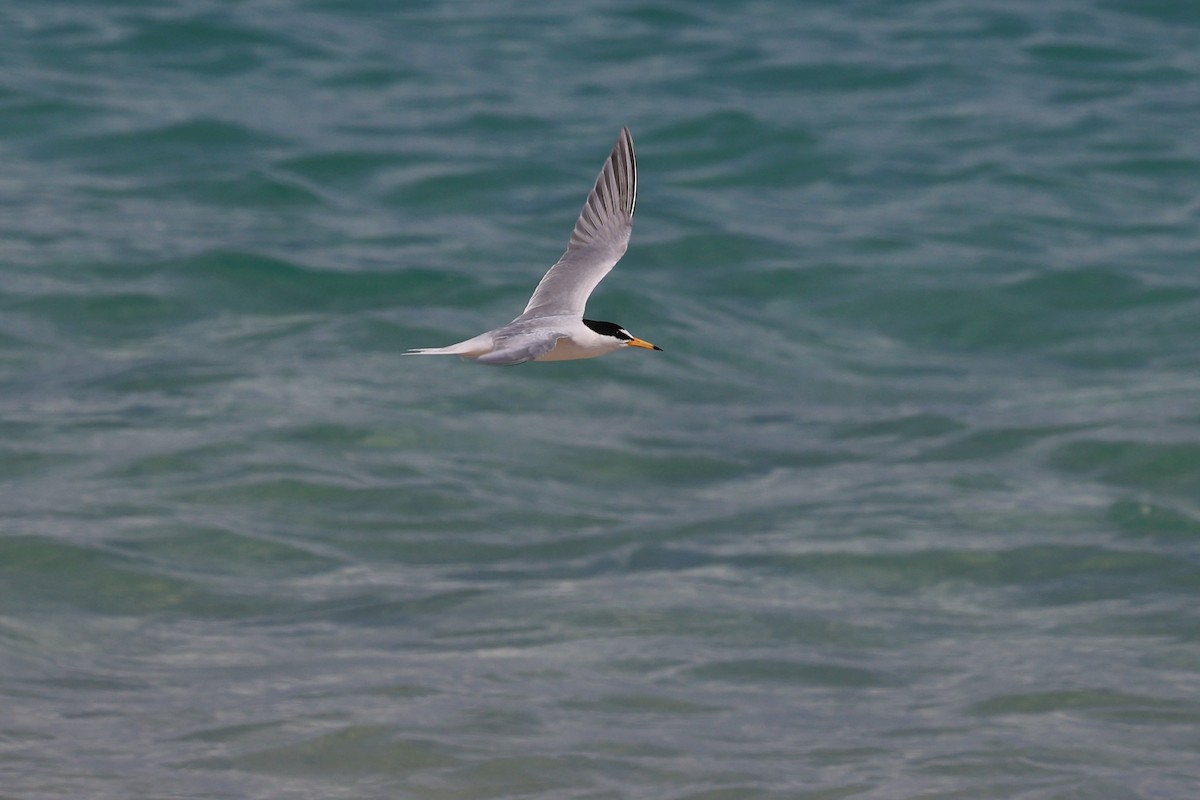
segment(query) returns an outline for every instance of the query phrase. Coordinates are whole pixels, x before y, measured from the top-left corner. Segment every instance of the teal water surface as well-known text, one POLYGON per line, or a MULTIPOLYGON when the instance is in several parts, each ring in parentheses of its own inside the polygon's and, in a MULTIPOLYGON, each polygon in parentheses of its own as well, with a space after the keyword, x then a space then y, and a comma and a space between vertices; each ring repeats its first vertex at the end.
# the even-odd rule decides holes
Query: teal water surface
POLYGON ((65 0, 0 12, 0 798, 22 798, 974 798, 1196 798, 1200 780, 1200 14, 1189 2, 664 2, 572 3, 65 0), (510 320, 564 247, 575 216, 622 124, 638 142, 641 193, 631 249, 588 306, 665 349, 506 369, 400 355, 406 348, 449 344, 510 320))

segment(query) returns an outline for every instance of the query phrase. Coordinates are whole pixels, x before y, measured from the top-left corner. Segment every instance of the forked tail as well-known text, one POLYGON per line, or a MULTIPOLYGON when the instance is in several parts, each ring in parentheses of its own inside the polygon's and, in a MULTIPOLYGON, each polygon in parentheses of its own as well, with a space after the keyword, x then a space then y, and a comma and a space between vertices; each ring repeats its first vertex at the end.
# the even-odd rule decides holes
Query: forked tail
POLYGON ((457 355, 467 357, 476 357, 492 351, 492 340, 490 334, 481 335, 446 347, 420 348, 411 349, 403 355, 457 355))
POLYGON ((402 354, 404 355, 466 355, 468 352, 458 349, 461 345, 452 345, 454 346, 435 348, 413 348, 402 354))

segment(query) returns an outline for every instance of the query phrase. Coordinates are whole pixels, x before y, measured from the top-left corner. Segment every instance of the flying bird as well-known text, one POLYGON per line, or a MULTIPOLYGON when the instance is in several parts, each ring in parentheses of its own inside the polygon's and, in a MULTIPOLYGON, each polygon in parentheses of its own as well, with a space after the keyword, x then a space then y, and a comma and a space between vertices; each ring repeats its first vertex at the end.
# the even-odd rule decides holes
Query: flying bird
POLYGON ((581 211, 563 256, 542 278, 522 313, 508 324, 447 347, 411 349, 406 355, 457 355, 488 365, 511 366, 533 361, 561 361, 596 357, 628 346, 660 351, 662 349, 633 335, 618 323, 584 319, 585 304, 592 292, 625 253, 631 233, 637 189, 636 161, 632 138, 627 127, 622 130, 581 211))

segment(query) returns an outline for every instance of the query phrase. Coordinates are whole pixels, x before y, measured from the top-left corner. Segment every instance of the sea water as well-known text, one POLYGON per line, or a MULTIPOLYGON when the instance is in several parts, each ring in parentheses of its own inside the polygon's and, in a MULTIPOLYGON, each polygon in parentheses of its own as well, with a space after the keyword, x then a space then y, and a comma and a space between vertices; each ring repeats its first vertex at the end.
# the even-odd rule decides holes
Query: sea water
POLYGON ((811 798, 1197 798, 1200 780, 1200 6, 1162 0, 508 3, 290 0, 13 3, 0 12, 0 790, 3 798, 662 798, 700 800, 811 798), (631 249, 590 300, 589 317, 615 321, 665 350, 503 369, 400 353, 461 340, 511 320, 564 247, 577 212, 623 124, 638 144, 640 194, 631 249))

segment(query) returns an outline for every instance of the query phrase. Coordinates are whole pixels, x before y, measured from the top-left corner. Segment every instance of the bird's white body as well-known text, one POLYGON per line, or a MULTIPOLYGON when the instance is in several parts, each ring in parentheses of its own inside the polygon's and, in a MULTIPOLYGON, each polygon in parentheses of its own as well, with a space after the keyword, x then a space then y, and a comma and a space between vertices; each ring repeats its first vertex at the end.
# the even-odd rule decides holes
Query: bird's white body
POLYGON ((559 338, 554 347, 550 352, 534 360, 539 361, 556 361, 594 358, 630 345, 611 336, 600 335, 573 319, 574 324, 564 337, 559 338))
POLYGON ((656 346, 635 337, 614 323, 583 319, 584 308, 592 291, 623 255, 629 242, 637 190, 637 170, 632 138, 624 127, 578 218, 566 252, 543 277, 522 314, 507 325, 447 347, 413 349, 407 355, 455 355, 492 365, 514 365, 532 361, 556 361, 592 358, 629 346, 660 350, 656 346))
POLYGON ((613 337, 599 334, 584 325, 580 319, 567 316, 538 318, 536 326, 524 326, 516 322, 495 331, 490 331, 459 343, 439 348, 424 348, 410 354, 429 355, 458 355, 466 358, 477 359, 492 353, 502 346, 502 340, 498 333, 520 333, 520 327, 529 327, 535 332, 550 331, 558 335, 553 348, 544 354, 530 360, 539 361, 554 361, 583 359, 601 356, 621 348, 625 343, 613 337))

